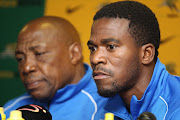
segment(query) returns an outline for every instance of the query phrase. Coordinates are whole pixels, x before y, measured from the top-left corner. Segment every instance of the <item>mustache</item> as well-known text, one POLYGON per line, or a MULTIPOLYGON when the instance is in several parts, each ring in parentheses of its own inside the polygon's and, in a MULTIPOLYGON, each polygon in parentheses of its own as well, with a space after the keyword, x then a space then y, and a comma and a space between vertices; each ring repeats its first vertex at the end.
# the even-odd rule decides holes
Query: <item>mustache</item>
POLYGON ((101 71, 107 73, 109 75, 114 75, 114 73, 112 71, 102 67, 103 66, 95 66, 94 68, 93 66, 93 71, 101 71))
POLYGON ((25 77, 24 78, 24 82, 26 82, 30 80, 34 80, 32 81, 37 80, 46 80, 48 79, 44 76, 37 75, 39 76, 35 75, 30 75, 25 77))

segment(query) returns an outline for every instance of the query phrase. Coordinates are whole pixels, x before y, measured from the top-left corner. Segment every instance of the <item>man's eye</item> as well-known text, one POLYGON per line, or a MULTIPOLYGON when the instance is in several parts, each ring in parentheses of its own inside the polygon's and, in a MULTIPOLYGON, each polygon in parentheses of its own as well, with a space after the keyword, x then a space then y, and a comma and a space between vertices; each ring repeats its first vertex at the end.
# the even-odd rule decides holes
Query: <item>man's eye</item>
POLYGON ((19 63, 20 62, 23 60, 23 57, 16 57, 16 59, 19 63))
POLYGON ((114 45, 109 45, 108 44, 107 49, 111 49, 111 50, 116 48, 116 46, 114 45))
POLYGON ((37 56, 40 56, 46 53, 44 52, 35 52, 36 57, 37 56))
POLYGON ((92 52, 96 50, 98 48, 94 47, 89 47, 89 50, 92 52))

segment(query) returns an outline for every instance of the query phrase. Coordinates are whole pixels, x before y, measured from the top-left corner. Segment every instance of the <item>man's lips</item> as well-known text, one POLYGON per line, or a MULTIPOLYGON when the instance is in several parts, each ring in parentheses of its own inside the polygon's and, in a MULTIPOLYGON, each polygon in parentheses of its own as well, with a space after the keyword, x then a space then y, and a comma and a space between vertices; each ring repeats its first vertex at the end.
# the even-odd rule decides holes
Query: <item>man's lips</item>
POLYGON ((109 78, 111 75, 108 74, 104 72, 98 71, 94 71, 93 73, 93 77, 96 81, 97 78, 97 80, 109 78))
POLYGON ((41 84, 42 84, 43 80, 35 80, 31 81, 33 80, 27 80, 31 82, 26 82, 25 84, 28 90, 29 89, 30 90, 38 88, 41 84))

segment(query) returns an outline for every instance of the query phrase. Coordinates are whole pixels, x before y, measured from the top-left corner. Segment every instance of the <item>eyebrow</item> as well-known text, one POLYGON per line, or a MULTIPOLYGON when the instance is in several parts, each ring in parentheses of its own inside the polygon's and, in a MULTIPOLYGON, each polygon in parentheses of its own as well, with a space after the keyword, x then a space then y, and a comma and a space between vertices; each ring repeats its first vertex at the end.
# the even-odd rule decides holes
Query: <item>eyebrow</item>
POLYGON ((15 55, 19 54, 23 54, 23 52, 16 50, 15 53, 15 55))
POLYGON ((40 48, 44 47, 43 46, 37 45, 35 46, 33 46, 28 49, 33 50, 40 48))
POLYGON ((94 45, 93 41, 89 40, 87 43, 87 45, 94 45))
POLYGON ((108 39, 103 39, 100 41, 104 44, 108 43, 109 42, 120 43, 119 40, 112 38, 106 38, 108 39))
MULTIPOLYGON (((108 38, 106 39, 102 39, 101 42, 103 44, 105 44, 109 42, 120 43, 120 41, 116 39, 112 38, 108 38)), ((89 40, 87 43, 87 45, 94 45, 93 41, 89 40)))
MULTIPOLYGON (((44 47, 43 46, 37 45, 38 46, 33 46, 28 49, 30 50, 34 50, 40 48, 44 47)), ((24 54, 24 52, 17 50, 15 51, 15 55, 18 54, 24 54)))

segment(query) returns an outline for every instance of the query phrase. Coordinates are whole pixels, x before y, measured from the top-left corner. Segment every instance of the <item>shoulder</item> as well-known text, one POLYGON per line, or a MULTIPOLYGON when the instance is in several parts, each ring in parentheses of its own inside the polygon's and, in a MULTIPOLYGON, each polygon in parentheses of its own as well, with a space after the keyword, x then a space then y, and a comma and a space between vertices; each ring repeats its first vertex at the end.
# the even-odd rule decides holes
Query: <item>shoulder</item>
POLYGON ((98 92, 93 90, 91 91, 92 90, 87 91, 85 90, 81 90, 81 91, 84 95, 84 99, 86 99, 86 105, 84 106, 88 106, 88 109, 93 111, 92 117, 93 115, 94 117, 94 119, 99 120, 99 119, 103 119, 104 117, 104 106, 106 103, 108 99, 109 98, 105 98, 101 96, 97 93, 98 92))
POLYGON ((22 95, 9 101, 3 106, 4 108, 4 110, 5 114, 9 114, 9 112, 16 109, 21 106, 28 104, 28 100, 29 101, 28 99, 33 99, 32 98, 29 94, 26 93, 22 95))
POLYGON ((103 102, 105 101, 106 103, 107 99, 108 98, 105 98, 99 95, 97 91, 98 91, 96 84, 92 76, 92 70, 88 64, 85 64, 86 68, 86 76, 88 73, 88 77, 85 78, 90 80, 88 80, 88 84, 81 90, 81 94, 82 93, 90 99, 96 101, 102 101, 100 102, 104 101, 103 102))
POLYGON ((180 77, 178 76, 176 76, 169 74, 167 78, 166 87, 166 91, 165 91, 167 95, 168 92, 171 96, 177 94, 175 95, 179 95, 174 97, 178 97, 179 96, 180 86, 180 77))
POLYGON ((168 82, 170 82, 176 84, 173 82, 177 82, 176 83, 180 84, 180 76, 172 75, 168 73, 168 77, 167 78, 168 82))
POLYGON ((180 89, 180 77, 169 74, 167 78, 166 82, 162 90, 161 99, 167 104, 170 109, 172 108, 176 108, 180 107, 180 100, 179 102, 180 97, 179 93, 180 89))
POLYGON ((84 94, 84 98, 86 98, 89 102, 89 104, 92 103, 96 110, 97 109, 99 113, 100 109, 104 109, 103 108, 106 103, 108 99, 109 98, 107 98, 100 96, 97 92, 97 88, 95 83, 93 79, 92 79, 90 83, 90 84, 87 85, 87 87, 81 90, 81 93, 84 94))
MULTIPOLYGON (((165 116, 164 117, 169 120, 178 120, 180 116, 180 100, 179 102, 180 97, 179 93, 180 89, 180 77, 178 76, 176 76, 169 74, 167 78, 167 81, 165 85, 166 86, 164 90, 163 91, 164 94, 163 94, 161 98, 164 103, 165 103, 166 107, 166 111, 167 115, 165 116)), ((161 110, 162 112, 162 109, 161 110)))

